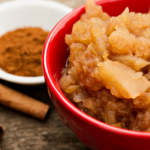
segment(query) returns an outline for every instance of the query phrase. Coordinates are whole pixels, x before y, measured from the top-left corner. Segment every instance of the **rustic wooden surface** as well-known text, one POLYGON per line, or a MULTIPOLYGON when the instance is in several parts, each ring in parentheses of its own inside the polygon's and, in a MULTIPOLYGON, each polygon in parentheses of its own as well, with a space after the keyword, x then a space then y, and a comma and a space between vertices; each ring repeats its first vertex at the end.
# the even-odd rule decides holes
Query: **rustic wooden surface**
MULTIPOLYGON (((11 109, 4 106, 0 105, 0 122, 4 128, 5 130, 5 134, 4 138, 0 142, 0 149, 3 150, 89 150, 89 148, 88 148, 81 143, 77 138, 74 133, 67 128, 60 119, 49 97, 47 92, 46 85, 34 86, 27 86, 19 85, 7 82, 0 79, 0 82, 10 87, 28 95, 41 101, 51 106, 50 110, 47 115, 44 121, 40 121, 24 114, 11 109)), ((57 1, 67 5, 73 8, 77 7, 85 2, 85 0, 55 0, 57 1)), ((0 0, 0 4, 2 2, 8 1, 9 0, 0 0)))

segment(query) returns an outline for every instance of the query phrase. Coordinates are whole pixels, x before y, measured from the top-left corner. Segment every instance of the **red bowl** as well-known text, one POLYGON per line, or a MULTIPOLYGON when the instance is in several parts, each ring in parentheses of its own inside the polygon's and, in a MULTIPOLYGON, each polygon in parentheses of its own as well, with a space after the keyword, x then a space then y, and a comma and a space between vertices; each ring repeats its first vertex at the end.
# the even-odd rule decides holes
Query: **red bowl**
MULTIPOLYGON (((64 67, 68 56, 67 46, 64 39, 65 35, 71 33, 72 27, 75 22, 79 20, 80 16, 85 12, 84 5, 82 5, 70 13, 66 16, 60 21, 58 23, 53 29, 49 35, 44 46, 43 54, 42 58, 43 68, 44 74, 48 89, 50 97, 54 104, 60 117, 64 123, 66 125, 75 133, 79 140, 83 143, 88 147, 93 149, 106 150, 134 150, 132 149, 141 150, 150 150, 150 133, 134 131, 118 128, 109 125, 99 121, 89 116, 81 111, 68 100, 63 93, 59 85, 59 80, 61 76, 61 71, 64 67)), ((139 12, 145 13, 149 11, 150 0, 101 0, 96 2, 97 4, 102 6, 103 10, 111 16, 116 16, 123 12, 124 8, 129 6, 130 11, 139 12)))

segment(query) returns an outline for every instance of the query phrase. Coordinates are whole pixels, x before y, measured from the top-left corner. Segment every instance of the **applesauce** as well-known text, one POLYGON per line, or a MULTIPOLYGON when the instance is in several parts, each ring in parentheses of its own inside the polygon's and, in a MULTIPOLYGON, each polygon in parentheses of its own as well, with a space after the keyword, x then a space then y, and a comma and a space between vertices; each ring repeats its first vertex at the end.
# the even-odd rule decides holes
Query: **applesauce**
POLYGON ((72 33, 65 36, 65 41, 68 45, 70 50, 69 61, 66 67, 62 71, 62 76, 60 80, 60 84, 63 91, 69 100, 77 106, 80 110, 93 117, 101 121, 116 127, 139 131, 150 131, 150 58, 150 12, 144 14, 140 13, 130 12, 128 7, 119 15, 116 17, 110 17, 107 13, 103 12, 102 7, 95 4, 94 0, 87 0, 85 6, 85 12, 73 26, 72 33))

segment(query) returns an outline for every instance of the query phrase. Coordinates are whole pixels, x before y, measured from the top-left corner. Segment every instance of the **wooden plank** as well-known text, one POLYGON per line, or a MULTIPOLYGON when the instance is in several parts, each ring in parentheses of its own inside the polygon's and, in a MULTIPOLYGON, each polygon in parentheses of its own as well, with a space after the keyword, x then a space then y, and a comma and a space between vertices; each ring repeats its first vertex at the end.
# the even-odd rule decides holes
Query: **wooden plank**
MULTIPOLYGON (((0 149, 3 150, 90 150, 90 149, 83 145, 77 138, 74 133, 65 126, 59 117, 53 104, 48 95, 46 85, 34 86, 24 86, 11 83, 1 80, 0 79, 0 83, 1 83, 12 88, 30 96, 43 102, 51 106, 51 108, 47 115, 45 120, 41 121, 29 116, 11 109, 4 106, 0 105, 0 122, 4 128, 5 130, 5 134, 4 138, 0 141, 0 149)), ((60 2, 73 8, 75 8, 85 3, 85 0, 54 0, 60 2)), ((9 0, 0 0, 0 3, 7 1, 11 1, 9 0)))
POLYGON ((88 150, 77 138, 74 133, 67 128, 63 123, 59 117, 47 93, 46 85, 36 86, 26 86, 18 85, 0 80, 0 82, 23 93, 28 95, 50 105, 52 107, 51 108, 47 115, 45 120, 41 121, 29 116, 11 109, 4 106, 0 106, 0 122, 4 128, 5 130, 5 135, 2 141, 0 141, 0 148, 3 150, 81 150, 88 150))

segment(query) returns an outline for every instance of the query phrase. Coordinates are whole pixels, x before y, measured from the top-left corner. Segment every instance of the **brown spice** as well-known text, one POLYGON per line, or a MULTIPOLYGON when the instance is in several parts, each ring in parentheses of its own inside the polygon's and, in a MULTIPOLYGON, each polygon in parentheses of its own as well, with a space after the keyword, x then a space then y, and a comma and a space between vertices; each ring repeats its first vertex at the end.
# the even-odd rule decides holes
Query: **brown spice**
POLYGON ((0 140, 3 138, 4 134, 4 130, 2 126, 1 125, 0 123, 0 140))
POLYGON ((44 31, 40 28, 21 28, 23 29, 18 29, 14 31, 9 32, 4 35, 0 38, 0 67, 7 72, 13 74, 21 76, 41 76, 43 75, 42 70, 41 59, 43 47, 44 43, 49 32, 45 31, 44 31))
MULTIPOLYGON (((44 120, 45 117, 50 107, 50 106, 39 101, 24 94, 19 92, 4 85, 0 83, 0 104, 4 105, 11 108, 27 114, 34 117, 39 119, 44 120)), ((0 131, 0 136, 1 134, 1 129, 0 131)))

